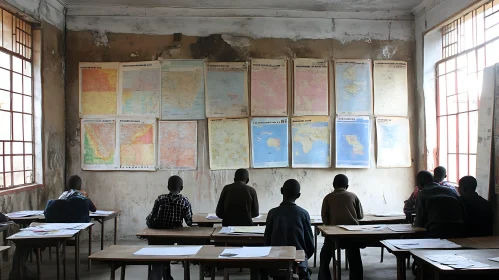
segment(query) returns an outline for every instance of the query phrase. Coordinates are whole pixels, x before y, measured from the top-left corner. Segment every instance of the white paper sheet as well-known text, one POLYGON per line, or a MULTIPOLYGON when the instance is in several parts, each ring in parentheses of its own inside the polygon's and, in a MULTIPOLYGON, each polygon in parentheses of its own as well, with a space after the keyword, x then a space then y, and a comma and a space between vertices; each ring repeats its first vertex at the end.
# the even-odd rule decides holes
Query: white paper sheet
POLYGON ((209 213, 206 217, 206 219, 211 220, 220 220, 220 218, 214 213, 209 213))
POLYGON ((391 230, 395 232, 413 232, 414 230, 413 226, 409 224, 398 224, 396 225, 388 225, 387 227, 391 230))
POLYGON ((448 266, 449 266, 456 269, 472 269, 481 268, 490 267, 490 265, 479 262, 474 261, 467 259, 467 260, 462 262, 458 262, 454 264, 448 264, 448 266))
POLYGON ((44 231, 38 231, 24 230, 19 232, 12 236, 10 237, 43 237, 41 236, 54 237, 70 235, 74 235, 80 231, 76 230, 64 230, 44 231))
POLYGON ((269 255, 271 248, 272 247, 241 247, 243 248, 225 249, 219 257, 222 258, 249 258, 264 257, 269 255))
POLYGON ((384 229, 387 226, 385 225, 340 225, 337 227, 343 228, 349 231, 376 231, 384 229))
POLYGON ((186 256, 193 255, 197 254, 202 247, 203 246, 173 246, 171 247, 151 247, 143 248, 134 253, 134 255, 155 256, 186 256))
POLYGON ((233 227, 229 227, 230 232, 232 233, 257 234, 264 234, 265 232, 265 226, 252 226, 242 227, 237 226, 233 227))
POLYGON ((403 239, 399 240, 385 240, 400 249, 406 250, 415 249, 455 249, 463 247, 445 239, 403 239))
POLYGON ((31 226, 22 230, 24 230, 30 231, 29 230, 33 231, 42 230, 81 230, 86 228, 92 225, 92 223, 46 223, 38 225, 32 226, 31 226))
POLYGON ((378 213, 375 213, 374 216, 377 217, 393 217, 404 216, 406 215, 402 212, 382 212, 378 213))
POLYGON ((94 212, 89 215, 102 216, 107 216, 112 214, 113 213, 115 212, 113 211, 106 211, 102 210, 98 210, 94 212))
POLYGON ((462 262, 468 260, 467 258, 454 254, 437 254, 435 255, 426 255, 425 257, 433 261, 438 262, 442 264, 453 264, 462 262))
POLYGON ((41 215, 45 212, 42 210, 30 210, 26 211, 20 211, 6 214, 6 216, 10 218, 27 217, 32 216, 41 215))
POLYGON ((495 257, 497 258, 489 258, 488 260, 496 262, 499 262, 499 257, 495 257))

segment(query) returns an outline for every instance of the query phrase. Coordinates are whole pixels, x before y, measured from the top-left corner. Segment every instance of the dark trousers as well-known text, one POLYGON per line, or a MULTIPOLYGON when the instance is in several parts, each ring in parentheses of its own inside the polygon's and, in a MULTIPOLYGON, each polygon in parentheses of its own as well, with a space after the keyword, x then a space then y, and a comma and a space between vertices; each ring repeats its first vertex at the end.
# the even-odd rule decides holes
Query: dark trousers
POLYGON ((29 255, 32 251, 32 248, 16 247, 13 257, 12 269, 9 276, 9 280, 12 280, 19 279, 18 276, 22 270, 23 278, 26 278, 33 275, 28 275, 27 276, 28 272, 26 265, 29 255), (18 270, 21 269, 21 271, 18 270))
MULTIPOLYGON (((300 280, 311 280, 310 276, 308 272, 308 260, 294 265, 293 270, 294 274, 297 274, 300 280)), ((260 269, 261 280, 268 280, 270 275, 268 274, 273 275, 273 273, 268 271, 268 269, 260 269)), ((286 277, 272 276, 273 280, 282 280, 286 279, 286 277)))
MULTIPOLYGON (((350 280, 363 280, 363 266, 360 251, 360 246, 353 243, 344 243, 341 247, 347 250, 347 255, 350 268, 350 280)), ((318 277, 318 280, 332 280, 331 273, 329 266, 333 255, 333 243, 329 238, 325 238, 324 244, 320 254, 320 265, 318 277)))

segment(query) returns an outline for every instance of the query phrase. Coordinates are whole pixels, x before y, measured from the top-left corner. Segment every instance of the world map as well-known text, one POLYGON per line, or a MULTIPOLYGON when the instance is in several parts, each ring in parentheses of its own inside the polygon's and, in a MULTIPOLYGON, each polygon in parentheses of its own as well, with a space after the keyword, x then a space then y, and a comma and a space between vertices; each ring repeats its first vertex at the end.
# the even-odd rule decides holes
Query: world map
POLYGON ((83 119, 82 124, 82 169, 87 170, 114 170, 115 168, 116 132, 116 124, 114 119, 103 119, 99 120, 83 119))
POLYGON ((142 64, 134 65, 122 64, 121 69, 122 86, 121 87, 121 114, 126 115, 135 115, 153 117, 158 117, 159 115, 160 99, 161 87, 159 63, 155 63, 147 62, 146 66, 142 66, 142 64))
POLYGON ((329 93, 328 62, 324 60, 308 59, 295 59, 294 66, 294 115, 329 115, 329 93))
POLYGON ((197 123, 194 121, 176 122, 178 121, 170 121, 166 122, 159 122, 158 139, 159 137, 159 169, 164 170, 196 170, 197 166, 197 123))
POLYGON ((207 117, 248 117, 248 100, 247 77, 247 63, 208 63, 207 80, 206 113, 207 117))
POLYGON ((336 89, 337 111, 337 115, 367 115, 372 113, 372 89, 371 66, 371 60, 357 60, 349 61, 337 60, 335 63, 335 77, 336 89))
POLYGON ((376 120, 378 151, 377 166, 386 168, 405 167, 411 167, 411 158, 409 130, 409 121, 407 118, 385 117, 376 118, 376 120))
POLYGON ((318 117, 298 117, 292 118, 292 123, 291 127, 292 133, 292 167, 297 168, 326 168, 331 166, 330 155, 330 144, 331 132, 330 128, 329 117, 325 116, 318 117))
POLYGON ((117 111, 117 99, 118 77, 118 63, 80 63, 80 117, 89 116, 98 116, 115 115, 117 111))
POLYGON ((251 132, 252 154, 252 168, 266 168, 289 167, 288 152, 288 140, 289 136, 288 129, 288 118, 251 118, 251 132))
POLYGON ((287 115, 287 75, 286 60, 253 59, 251 63, 252 68, 251 75, 251 116, 283 116, 287 115))
POLYGON ((210 167, 212 170, 249 168, 249 147, 248 118, 237 118, 219 119, 209 119, 208 123, 209 135, 209 145, 210 167))
POLYGON ((370 135, 371 126, 369 117, 350 117, 336 117, 336 168, 370 168, 370 135))
POLYGON ((169 119, 174 120, 205 119, 205 103, 204 105, 205 93, 204 64, 204 60, 172 60, 161 62, 162 68, 161 85, 162 83, 162 105, 161 109, 162 115, 162 119, 167 120, 169 119))
POLYGON ((121 169, 151 170, 155 170, 156 165, 155 158, 155 126, 155 120, 141 121, 143 120, 125 120, 121 119, 119 122, 119 139, 120 165, 121 169))

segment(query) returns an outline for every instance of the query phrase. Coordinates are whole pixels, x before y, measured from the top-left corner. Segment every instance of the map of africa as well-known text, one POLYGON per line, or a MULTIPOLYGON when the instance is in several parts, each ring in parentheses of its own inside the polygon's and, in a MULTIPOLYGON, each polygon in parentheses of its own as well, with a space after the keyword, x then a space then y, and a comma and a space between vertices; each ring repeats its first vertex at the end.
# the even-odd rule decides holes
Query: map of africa
POLYGON ((371 126, 369 117, 365 117, 361 116, 357 117, 351 116, 353 117, 336 117, 336 168, 370 168, 370 135, 371 126))
POLYGON ((102 119, 98 120, 86 119, 82 119, 82 139, 81 143, 82 155, 82 159, 81 166, 83 170, 114 170, 115 168, 116 132, 116 124, 114 119, 102 119))
POLYGON ((248 99, 247 76, 247 64, 235 62, 233 63, 207 63, 207 85, 206 108, 206 117, 248 117, 248 99))
POLYGON ((310 59, 294 59, 294 115, 329 115, 329 89, 328 66, 327 60, 310 59))
POLYGON ((204 60, 170 60, 161 62, 162 72, 161 80, 162 88, 162 97, 161 116, 163 120, 174 120, 205 119, 205 102, 204 104, 205 95, 204 60))
POLYGON ((287 73, 286 60, 254 59, 251 62, 251 116, 287 116, 287 73))
POLYGON ((385 117, 376 118, 377 140, 377 147, 378 151, 377 166, 380 167, 390 168, 401 167, 411 167, 411 158, 409 130, 409 121, 407 118, 385 117))
POLYGON ((251 132, 252 154, 252 168, 266 168, 289 167, 288 152, 288 117, 284 118, 251 118, 251 132))
POLYGON ((327 168, 331 166, 330 159, 330 144, 331 132, 330 128, 329 117, 325 116, 318 117, 296 117, 291 119, 292 141, 292 168, 327 168))
POLYGON ((115 115, 117 111, 118 72, 119 64, 117 63, 80 63, 80 76, 79 80, 80 84, 80 117, 98 116, 115 115))
POLYGON ((371 60, 337 60, 335 63, 335 77, 336 89, 337 111, 337 115, 365 115, 372 114, 372 89, 371 66, 371 60))
POLYGON ((208 123, 209 135, 209 145, 210 167, 213 170, 230 169, 249 168, 249 147, 248 118, 239 118, 219 119, 209 119, 208 123))
POLYGON ((186 121, 182 122, 176 121, 169 121, 167 122, 159 122, 158 139, 159 137, 159 169, 164 170, 196 170, 197 166, 197 121, 186 121))
POLYGON ((128 120, 121 119, 118 126, 120 161, 120 168, 130 170, 155 170, 156 165, 155 154, 155 126, 156 128, 155 120, 128 120))
POLYGON ((156 61, 154 62, 121 63, 121 114, 126 115, 133 115, 153 117, 159 117, 160 97, 161 92, 160 69, 160 63, 156 61))

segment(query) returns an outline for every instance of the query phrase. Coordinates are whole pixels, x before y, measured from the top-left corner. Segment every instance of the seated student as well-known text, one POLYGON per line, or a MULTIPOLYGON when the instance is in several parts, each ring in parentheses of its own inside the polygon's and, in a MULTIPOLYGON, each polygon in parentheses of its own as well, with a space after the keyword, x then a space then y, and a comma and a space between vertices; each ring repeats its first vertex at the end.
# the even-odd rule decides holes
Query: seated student
POLYGON ((255 189, 247 185, 249 181, 249 172, 245 169, 238 169, 235 174, 234 183, 225 186, 223 189, 218 202, 216 210, 216 215, 223 220, 222 221, 223 226, 249 226, 253 225, 252 217, 253 219, 259 215, 259 207, 257 195, 255 189))
MULTIPOLYGON (((269 211, 266 222, 265 237, 265 246, 295 246, 297 250, 304 250, 308 260, 314 254, 314 236, 312 231, 309 213, 305 210, 295 204, 295 200, 300 197, 300 185, 298 181, 291 179, 286 181, 281 189, 281 193, 283 196, 283 201, 280 206, 269 211)), ((308 272, 308 261, 305 261, 300 263, 297 269, 297 273, 300 279, 310 280, 308 272)), ((264 271, 262 276, 263 280, 268 278, 264 271)))
POLYGON ((492 236, 493 232, 494 216, 493 209, 489 201, 480 196, 476 193, 477 181, 474 177, 470 176, 465 176, 459 180, 459 191, 461 195, 461 199, 465 207, 467 215, 466 224, 466 229, 465 233, 466 237, 475 237, 492 236))
MULTIPOLYGON (((348 187, 348 177, 342 174, 335 176, 333 183, 334 191, 325 197, 322 206, 322 215, 323 223, 328 226, 339 225, 359 225, 358 220, 363 219, 363 211, 361 203, 357 196, 353 193, 347 191, 348 187)), ((347 248, 347 255, 350 267, 350 279, 353 280, 363 279, 363 266, 360 251, 360 246, 353 243, 348 244, 341 244, 342 248, 347 248)), ((331 261, 333 243, 327 238, 325 238, 323 247, 320 254, 320 266, 318 280, 331 280, 331 275, 329 265, 331 261)))
POLYGON ((464 230, 466 214, 464 206, 459 196, 454 191, 449 188, 443 187, 436 183, 431 173, 427 171, 420 171, 416 178, 416 182, 419 189, 420 189, 416 205, 416 217, 415 226, 428 229, 427 238, 458 238, 464 236, 464 230))
POLYGON ((408 199, 404 201, 404 206, 403 211, 406 216, 406 218, 407 222, 411 223, 413 222, 413 218, 412 215, 415 214, 415 209, 417 197, 419 191, 419 187, 415 187, 414 191, 413 191, 408 199))
POLYGON ((68 180, 67 191, 63 192, 59 198, 60 199, 68 199, 74 197, 78 197, 88 199, 89 203, 89 210, 92 212, 98 211, 97 210, 93 202, 88 198, 88 194, 84 191, 81 189, 82 185, 82 180, 79 176, 75 175, 72 175, 68 180))
POLYGON ((446 171, 445 167, 441 166, 439 166, 434 169, 434 181, 440 185, 440 186, 448 188, 455 192, 458 196, 459 194, 455 186, 450 183, 450 182, 444 180, 447 178, 446 171))
MULTIPOLYGON (((183 180, 178 176, 171 176, 168 181, 168 189, 171 193, 161 195, 157 198, 151 212, 146 219, 146 223, 149 228, 158 229, 172 229, 182 227, 184 219, 188 226, 192 226, 192 209, 188 198, 180 194, 183 189, 183 180)), ((152 265, 152 270, 150 274, 149 280, 163 279, 164 265, 152 265)), ((166 267, 166 280, 172 279, 170 266, 169 263, 166 267)))

